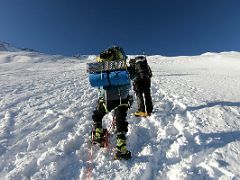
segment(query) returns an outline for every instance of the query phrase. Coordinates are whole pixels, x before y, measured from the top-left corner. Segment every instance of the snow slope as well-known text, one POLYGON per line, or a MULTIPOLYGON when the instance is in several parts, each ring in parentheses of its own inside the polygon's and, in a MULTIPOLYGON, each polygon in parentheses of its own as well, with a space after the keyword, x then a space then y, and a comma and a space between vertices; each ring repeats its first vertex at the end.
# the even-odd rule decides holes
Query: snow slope
POLYGON ((0 51, 19 51, 20 49, 13 47, 8 43, 4 42, 1 42, 0 40, 0 51))
MULTIPOLYGON (((112 143, 109 149, 93 147, 93 156, 91 156, 87 142, 91 128, 91 116, 97 100, 97 90, 90 87, 86 70, 86 63, 94 61, 95 56, 90 56, 89 59, 82 60, 60 56, 52 56, 34 52, 14 51, 16 52, 0 51, 0 178, 17 180, 28 179, 139 179, 145 180, 164 179, 240 179, 240 83, 240 52, 206 53, 200 56, 188 57, 174 57, 152 56, 148 57, 150 65, 153 71, 152 86, 152 95, 154 106, 154 114, 147 118, 137 118, 132 115, 136 110, 136 101, 128 113, 127 119, 129 123, 128 142, 128 149, 134 154, 130 161, 114 161, 113 156, 115 137, 110 138, 112 143)), ((109 126, 111 119, 111 113, 104 118, 104 126, 109 126)))

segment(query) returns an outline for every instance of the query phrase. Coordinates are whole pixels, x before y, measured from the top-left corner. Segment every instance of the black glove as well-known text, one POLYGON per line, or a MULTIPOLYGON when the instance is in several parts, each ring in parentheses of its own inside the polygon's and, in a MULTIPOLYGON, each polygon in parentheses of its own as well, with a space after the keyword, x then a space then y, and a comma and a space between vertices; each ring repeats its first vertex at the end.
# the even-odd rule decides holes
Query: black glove
POLYGON ((133 96, 132 95, 128 95, 128 104, 129 108, 132 108, 132 106, 134 99, 133 101, 133 96))

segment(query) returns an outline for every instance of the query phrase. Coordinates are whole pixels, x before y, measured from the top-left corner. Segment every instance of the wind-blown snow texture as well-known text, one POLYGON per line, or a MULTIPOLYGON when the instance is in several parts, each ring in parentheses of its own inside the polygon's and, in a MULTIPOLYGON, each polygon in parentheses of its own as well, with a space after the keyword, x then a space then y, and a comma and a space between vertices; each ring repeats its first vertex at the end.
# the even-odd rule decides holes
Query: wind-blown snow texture
MULTIPOLYGON (((91 55, 88 59, 82 60, 60 56, 52 56, 34 52, 15 51, 10 52, 5 49, 0 54, 0 175, 1 179, 83 179, 141 179, 145 180, 162 179, 240 179, 240 82, 240 53, 235 52, 213 53, 207 53, 200 56, 190 57, 174 57, 152 56, 148 57, 150 65, 153 71, 152 85, 151 89, 154 106, 154 114, 147 118, 139 118, 132 116, 136 109, 136 101, 128 113, 127 119, 129 123, 128 142, 128 149, 132 152, 133 158, 128 161, 113 161, 113 150, 96 147, 93 147, 93 161, 91 165, 90 151, 87 144, 92 123, 91 118, 97 99, 97 90, 90 87, 86 70, 86 62, 94 62, 95 57, 91 55)), ((104 126, 110 125, 111 113, 104 118, 104 126)), ((111 140, 114 147, 115 141, 114 135, 111 140)))

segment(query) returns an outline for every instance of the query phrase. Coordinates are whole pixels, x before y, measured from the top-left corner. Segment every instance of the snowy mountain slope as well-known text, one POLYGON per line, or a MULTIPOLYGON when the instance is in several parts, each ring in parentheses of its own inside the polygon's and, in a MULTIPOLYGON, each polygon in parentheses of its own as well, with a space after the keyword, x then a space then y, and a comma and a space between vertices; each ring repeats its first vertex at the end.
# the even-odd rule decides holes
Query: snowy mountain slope
POLYGON ((0 51, 19 51, 19 49, 11 46, 9 43, 3 42, 0 41, 0 51))
MULTIPOLYGON (((78 59, 46 55, 35 52, 0 52, 0 179, 89 179, 93 176, 93 179, 240 179, 239 165, 240 159, 240 73, 240 53, 235 52, 213 53, 207 53, 200 56, 190 57, 173 57, 153 56, 149 57, 149 63, 153 70, 152 93, 155 114, 148 118, 137 118, 132 115, 136 110, 136 104, 129 110, 127 118, 129 123, 128 142, 128 148, 132 151, 133 157, 130 161, 113 161, 113 149, 105 149, 93 148, 93 163, 89 163, 91 159, 89 149, 87 144, 92 122, 91 118, 97 99, 97 90, 90 87, 86 70, 86 63, 94 61, 93 56, 83 61, 78 59)), ((104 118, 104 125, 109 127, 111 120, 111 113, 104 118)), ((113 135, 111 147, 115 144, 113 135)))

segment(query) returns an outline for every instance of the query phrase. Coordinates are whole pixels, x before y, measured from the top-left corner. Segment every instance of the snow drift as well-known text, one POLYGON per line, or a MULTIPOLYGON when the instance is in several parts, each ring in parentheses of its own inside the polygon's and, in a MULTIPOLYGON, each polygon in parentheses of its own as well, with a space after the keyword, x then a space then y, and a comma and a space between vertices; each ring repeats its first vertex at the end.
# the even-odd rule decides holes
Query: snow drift
MULTIPOLYGON (((154 106, 154 112, 152 116, 147 118, 136 118, 133 114, 136 110, 136 101, 128 113, 127 119, 129 123, 128 142, 128 149, 132 151, 133 158, 128 161, 113 161, 113 150, 93 147, 93 160, 91 164, 89 155, 88 140, 92 122, 91 117, 97 98, 97 90, 90 87, 86 70, 86 63, 94 61, 95 55, 82 60, 60 56, 52 56, 36 52, 16 51, 10 52, 2 48, 0 54, 0 179, 84 179, 88 178, 101 179, 207 179, 240 179, 240 90, 240 52, 206 53, 200 56, 188 57, 175 57, 149 56, 148 61, 153 71, 152 86, 151 90, 154 106), (92 165, 92 170, 88 168, 92 165)), ((104 117, 104 126, 108 126, 111 120, 111 113, 104 117)), ((115 140, 113 135, 112 140, 112 147, 115 140)))

